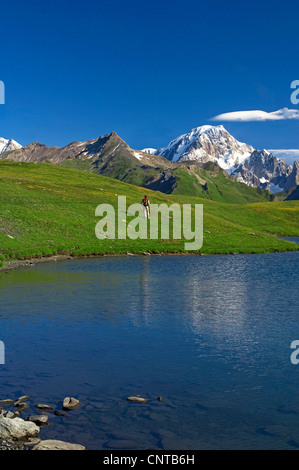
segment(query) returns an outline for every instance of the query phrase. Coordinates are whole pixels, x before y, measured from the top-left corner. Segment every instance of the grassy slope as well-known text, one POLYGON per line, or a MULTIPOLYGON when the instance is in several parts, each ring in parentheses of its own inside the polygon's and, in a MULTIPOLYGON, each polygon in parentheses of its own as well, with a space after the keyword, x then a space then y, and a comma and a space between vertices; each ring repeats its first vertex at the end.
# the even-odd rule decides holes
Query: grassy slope
MULTIPOLYGON (((172 194, 192 196, 223 202, 232 203, 236 202, 242 204, 249 202, 264 202, 272 200, 271 194, 263 190, 257 188, 249 187, 244 184, 230 178, 221 172, 208 171, 198 168, 196 172, 200 179, 206 181, 208 189, 204 191, 203 186, 194 173, 190 173, 183 166, 177 169, 170 170, 178 179, 178 184, 172 194)), ((117 166, 106 168, 103 174, 108 177, 117 179, 130 184, 146 187, 152 178, 160 176, 163 170, 152 167, 129 166, 127 161, 119 159, 117 166)), ((69 168, 91 171, 86 161, 68 160, 62 164, 69 168)))
POLYGON ((79 159, 68 159, 62 165, 70 168, 83 170, 99 174, 131 184, 139 186, 148 187, 153 178, 159 179, 164 170, 168 169, 171 173, 177 177, 177 186, 172 194, 195 196, 206 199, 210 199, 222 202, 243 204, 247 202, 261 202, 273 199, 269 192, 249 187, 229 177, 223 170, 211 163, 208 167, 208 171, 193 164, 193 170, 189 171, 183 165, 178 167, 162 157, 147 157, 151 161, 142 163, 135 158, 131 149, 117 135, 113 135, 109 140, 105 146, 102 158, 94 157, 97 162, 95 165, 94 159, 83 160, 79 159), (207 183, 208 189, 204 191, 202 183, 204 181, 207 183), (114 153, 114 148, 120 147, 114 153))
POLYGON ((99 163, 98 167, 92 167, 92 161, 88 160, 72 159, 67 160, 60 165, 74 169, 78 169, 98 174, 102 174, 107 177, 112 178, 132 184, 145 187, 149 180, 150 180, 154 177, 158 177, 162 171, 153 167, 142 168, 138 161, 135 162, 124 157, 121 153, 116 157, 118 158, 110 159, 104 156, 103 161, 99 163))
MULTIPOLYGON (((84 254, 142 252, 179 252, 184 250, 184 242, 180 240, 98 240, 95 236, 94 231, 97 220, 94 214, 96 206, 101 203, 110 203, 117 207, 117 195, 127 195, 127 205, 138 202, 143 198, 144 189, 101 176, 50 164, 37 164, 0 162, 0 260, 4 261, 56 254, 84 254)), ((299 235, 299 201, 280 202, 276 203, 228 204, 181 195, 167 195, 157 192, 147 191, 152 203, 204 203, 204 242, 201 253, 228 253, 233 252, 256 253, 260 252, 294 250, 298 248, 295 244, 277 239, 275 235, 299 235)))
POLYGON ((299 200, 299 185, 297 186, 291 190, 289 192, 287 196, 287 200, 299 200))
POLYGON ((174 195, 183 195, 196 196, 201 198, 214 200, 219 202, 232 203, 236 202, 240 204, 255 202, 264 202, 272 200, 271 194, 266 191, 257 188, 249 187, 244 184, 232 179, 222 170, 217 171, 215 167, 211 166, 210 172, 203 169, 198 169, 197 173, 200 178, 206 182, 207 190, 204 190, 195 175, 190 174, 182 167, 173 172, 180 178, 180 180, 178 185, 173 192, 174 195))

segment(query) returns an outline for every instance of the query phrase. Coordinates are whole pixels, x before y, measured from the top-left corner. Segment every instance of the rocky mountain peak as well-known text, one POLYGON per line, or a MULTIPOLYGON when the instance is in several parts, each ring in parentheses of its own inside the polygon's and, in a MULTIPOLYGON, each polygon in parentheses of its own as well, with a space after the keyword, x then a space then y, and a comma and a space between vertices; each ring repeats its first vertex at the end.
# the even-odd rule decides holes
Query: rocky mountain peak
POLYGON ((0 138, 0 154, 7 152, 16 150, 22 147, 20 144, 12 139, 8 139, 0 138))
POLYGON ((291 172, 287 179, 285 183, 284 189, 288 191, 289 190, 299 185, 299 162, 297 161, 295 161, 291 172))

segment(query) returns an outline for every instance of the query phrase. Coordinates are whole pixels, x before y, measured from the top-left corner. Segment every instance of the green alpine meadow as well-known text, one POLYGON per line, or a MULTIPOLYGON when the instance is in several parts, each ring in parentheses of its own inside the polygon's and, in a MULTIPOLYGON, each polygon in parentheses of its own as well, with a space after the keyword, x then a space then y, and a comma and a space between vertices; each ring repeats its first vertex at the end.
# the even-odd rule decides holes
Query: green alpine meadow
MULTIPOLYGON (((199 252, 188 251, 188 254, 203 254, 261 253, 279 251, 295 251, 299 247, 294 243, 280 238, 299 234, 299 200, 240 203, 222 202, 205 198, 179 194, 175 191, 170 195, 136 186, 107 177, 61 166, 44 163, 26 163, 3 161, 0 164, 0 182, 1 186, 0 201, 0 258, 2 268, 8 267, 11 261, 51 257, 55 255, 82 256, 92 256, 110 254, 140 254, 144 253, 159 254, 184 253, 184 239, 178 240, 171 237, 167 240, 161 239, 129 240, 107 239, 99 240, 95 235, 95 227, 98 219, 95 215, 96 207, 100 204, 111 204, 118 213, 118 196, 126 196, 127 204, 140 203, 146 191, 151 204, 191 204, 192 208, 197 204, 203 204, 203 245, 199 252)), ((236 192, 236 185, 244 188, 245 198, 251 193, 254 201, 258 196, 257 190, 240 183, 235 183, 232 190, 236 192)), ((172 221, 172 215, 170 211, 170 229, 172 221)))

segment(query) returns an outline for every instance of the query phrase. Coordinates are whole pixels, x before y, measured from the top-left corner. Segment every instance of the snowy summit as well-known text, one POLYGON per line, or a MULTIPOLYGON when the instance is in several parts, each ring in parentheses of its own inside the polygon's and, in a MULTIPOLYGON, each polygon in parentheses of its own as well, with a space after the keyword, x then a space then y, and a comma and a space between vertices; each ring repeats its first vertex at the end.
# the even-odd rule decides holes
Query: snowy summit
POLYGON ((237 164, 241 164, 253 152, 254 148, 244 143, 238 141, 221 125, 217 126, 205 125, 193 129, 189 132, 178 137, 172 141, 165 147, 155 151, 152 149, 144 149, 144 150, 164 157, 172 161, 198 161, 203 162, 212 160, 227 171, 232 171, 237 164))
POLYGON ((5 139, 0 137, 0 154, 10 151, 16 150, 22 147, 21 145, 12 139, 5 139))

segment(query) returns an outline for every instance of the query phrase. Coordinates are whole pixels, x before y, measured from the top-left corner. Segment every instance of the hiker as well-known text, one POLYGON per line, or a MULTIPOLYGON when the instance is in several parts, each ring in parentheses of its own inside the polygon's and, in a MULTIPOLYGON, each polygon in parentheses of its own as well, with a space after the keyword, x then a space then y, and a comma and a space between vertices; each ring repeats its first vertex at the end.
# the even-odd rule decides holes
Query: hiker
POLYGON ((150 204, 149 200, 146 195, 145 195, 141 202, 141 203, 144 207, 144 217, 146 218, 150 218, 150 204))

